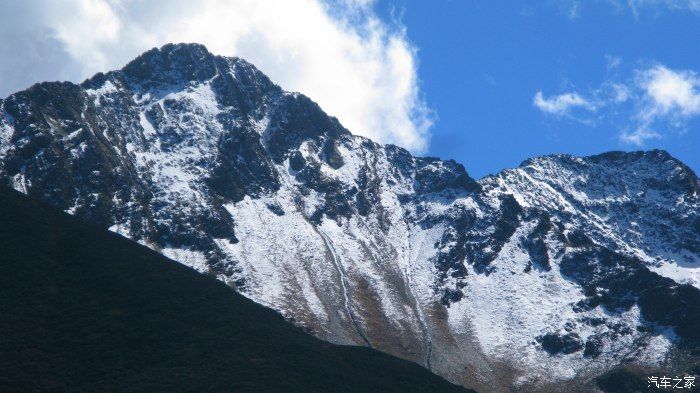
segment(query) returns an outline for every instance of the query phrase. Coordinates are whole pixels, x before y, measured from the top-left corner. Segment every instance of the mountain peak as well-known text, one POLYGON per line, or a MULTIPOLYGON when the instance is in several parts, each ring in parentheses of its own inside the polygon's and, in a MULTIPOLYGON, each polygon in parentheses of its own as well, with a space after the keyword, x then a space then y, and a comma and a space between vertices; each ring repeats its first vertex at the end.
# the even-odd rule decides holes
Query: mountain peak
POLYGON ((578 156, 567 154, 552 154, 533 157, 527 159, 518 166, 523 167, 535 165, 544 162, 577 163, 581 164, 585 162, 624 166, 636 162, 645 162, 651 164, 661 164, 670 162, 676 165, 685 165, 665 150, 659 149, 651 149, 653 150, 627 151, 610 151, 598 154, 587 156, 578 156))
POLYGON ((600 178, 603 173, 607 179, 612 175, 617 178, 626 177, 631 181, 644 179, 644 183, 648 186, 655 189, 669 187, 679 190, 688 195, 698 195, 700 191, 700 182, 693 170, 665 150, 653 149, 655 150, 626 152, 622 151, 612 151, 590 156, 576 156, 565 154, 560 154, 540 156, 528 159, 521 163, 519 168, 528 171, 536 170, 545 172, 554 177, 556 172, 567 173, 562 181, 567 181, 572 174, 586 174, 600 178))
POLYGON ((210 79, 216 75, 215 57, 203 45, 195 44, 168 44, 160 48, 154 48, 139 56, 124 67, 122 71, 128 79, 156 83, 177 82, 182 80, 199 82, 210 79))
POLYGON ((132 91, 144 93, 150 91, 160 96, 200 84, 216 80, 215 90, 225 99, 230 98, 232 94, 249 92, 259 95, 283 91, 253 65, 240 58, 214 55, 203 45, 191 43, 170 44, 157 48, 153 48, 143 53, 119 70, 106 73, 98 73, 81 84, 86 89, 101 89, 108 80, 115 85, 126 84, 132 91))
POLYGON ((611 151, 585 157, 585 159, 594 162, 617 165, 625 165, 631 162, 646 162, 650 164, 661 164, 671 162, 675 164, 682 164, 681 161, 672 156, 670 153, 665 150, 657 149, 626 152, 624 151, 611 151))
MULTIPOLYGON (((655 323, 674 328, 680 340, 695 340, 682 327, 693 325, 654 310, 655 305, 638 301, 645 287, 669 289, 700 284, 694 265, 700 253, 697 176, 665 152, 614 152, 588 157, 557 155, 532 158, 519 167, 474 182, 462 165, 450 160, 414 157, 406 150, 355 137, 306 96, 286 93, 250 64, 240 59, 213 55, 199 44, 171 44, 146 52, 120 70, 98 75, 80 85, 48 85, 34 94, 20 93, 2 104, 9 121, 0 116, 0 178, 4 183, 93 223, 150 246, 175 260, 224 280, 251 299, 281 312, 320 337, 336 343, 368 345, 422 364, 457 382, 495 392, 512 391, 512 381, 488 379, 501 373, 485 365, 504 364, 532 380, 556 383, 584 370, 604 372, 603 364, 620 365, 632 345, 642 353, 657 355, 634 363, 658 365, 675 345, 674 336, 661 334, 655 323)), ((699 315, 688 301, 677 315, 699 315)))

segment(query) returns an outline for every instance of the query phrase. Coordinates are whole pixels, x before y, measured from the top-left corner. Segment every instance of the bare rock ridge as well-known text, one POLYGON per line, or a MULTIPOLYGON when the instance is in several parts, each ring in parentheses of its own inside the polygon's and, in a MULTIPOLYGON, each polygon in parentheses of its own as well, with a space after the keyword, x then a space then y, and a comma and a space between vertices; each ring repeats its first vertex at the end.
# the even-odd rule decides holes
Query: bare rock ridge
POLYGON ((319 338, 336 343, 366 345, 421 364, 449 380, 485 391, 559 391, 564 386, 591 392, 597 377, 621 369, 687 371, 697 366, 700 318, 700 184, 692 170, 663 151, 613 152, 587 157, 557 155, 532 158, 516 168, 476 181, 456 161, 414 157, 404 149, 355 136, 303 94, 285 92, 245 60, 212 55, 200 44, 172 44, 144 53, 121 70, 99 74, 80 84, 43 82, 0 101, 0 180, 13 188, 150 247, 175 260, 223 280, 251 299, 274 309, 319 338))

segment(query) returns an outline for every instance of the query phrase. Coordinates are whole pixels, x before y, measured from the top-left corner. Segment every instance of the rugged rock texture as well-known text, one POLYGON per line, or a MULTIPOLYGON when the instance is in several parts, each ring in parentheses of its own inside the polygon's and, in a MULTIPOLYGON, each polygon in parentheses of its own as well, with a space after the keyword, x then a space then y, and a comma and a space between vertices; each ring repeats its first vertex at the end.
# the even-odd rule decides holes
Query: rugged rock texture
POLYGON ((244 295, 279 312, 317 336, 332 342, 370 346, 421 364, 452 381, 485 391, 578 389, 590 391, 596 377, 625 364, 641 369, 685 370, 697 362, 700 319, 700 185, 693 171, 663 151, 610 153, 590 157, 552 156, 535 158, 502 173, 475 182, 457 162, 415 157, 403 149, 354 136, 305 96, 284 91, 242 59, 213 56, 200 45, 169 45, 147 52, 121 70, 97 75, 81 84, 43 83, 0 101, 0 178, 16 189, 149 246, 178 261, 224 280, 244 295))

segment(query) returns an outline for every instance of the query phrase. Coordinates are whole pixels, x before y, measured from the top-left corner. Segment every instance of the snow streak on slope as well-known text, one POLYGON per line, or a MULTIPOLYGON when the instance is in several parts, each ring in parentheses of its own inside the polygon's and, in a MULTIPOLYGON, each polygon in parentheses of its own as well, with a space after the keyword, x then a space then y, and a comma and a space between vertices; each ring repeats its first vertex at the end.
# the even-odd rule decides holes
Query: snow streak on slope
POLYGON ((350 300, 348 294, 347 283, 347 279, 339 257, 329 237, 320 228, 318 232, 323 239, 325 244, 332 256, 333 264, 339 276, 339 279, 342 290, 343 304, 348 317, 357 331, 358 334, 367 345, 371 347, 371 345, 362 331, 356 320, 350 305, 350 300))

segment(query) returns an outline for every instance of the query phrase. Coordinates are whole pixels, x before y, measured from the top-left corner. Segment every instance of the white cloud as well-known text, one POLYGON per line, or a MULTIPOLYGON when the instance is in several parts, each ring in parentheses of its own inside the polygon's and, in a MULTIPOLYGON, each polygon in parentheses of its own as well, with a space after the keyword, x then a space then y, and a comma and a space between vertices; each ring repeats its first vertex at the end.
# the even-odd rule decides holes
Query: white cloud
POLYGON ((643 146, 647 140, 663 138, 661 134, 651 128, 668 129, 679 129, 683 130, 687 121, 694 116, 700 115, 700 79, 692 71, 674 71, 662 65, 657 65, 647 69, 637 71, 637 77, 633 79, 626 91, 637 91, 633 97, 635 108, 633 118, 636 123, 636 130, 630 133, 624 131, 620 133, 620 141, 626 144, 643 146))
POLYGON ((677 131, 685 134, 687 123, 700 114, 700 77, 694 72, 686 70, 674 70, 662 65, 655 65, 633 71, 632 76, 622 80, 614 76, 604 82, 598 87, 586 93, 587 99, 578 93, 567 93, 545 99, 540 90, 535 94, 534 105, 542 111, 562 117, 563 115, 589 125, 604 123, 608 126, 624 129, 617 135, 621 143, 642 146, 650 139, 660 139, 670 132, 677 131), (577 106, 595 112, 596 122, 588 121, 580 112, 572 115, 571 110, 577 106))
POLYGON ((565 93, 560 95, 552 96, 548 98, 544 97, 541 91, 537 91, 533 99, 533 104, 539 109, 544 112, 558 116, 566 115, 574 108, 583 108, 589 110, 595 110, 595 106, 589 101, 585 99, 577 93, 565 93))
POLYGON ((646 110, 645 116, 680 116, 689 117, 700 113, 700 80, 695 73, 687 71, 674 71, 660 65, 644 71, 642 75, 640 84, 651 104, 646 110))
POLYGON ((379 19, 373 10, 373 0, 336 0, 331 4, 318 0, 198 0, 194 1, 176 0, 55 0, 49 1, 31 0, 4 4, 0 19, 0 97, 43 80, 81 80, 96 72, 118 68, 145 50, 171 42, 196 42, 205 44, 213 53, 241 57, 253 63, 285 89, 304 93, 319 103, 328 113, 337 117, 352 132, 386 143, 395 143, 419 152, 427 148, 432 114, 421 98, 417 77, 416 50, 406 37, 403 27, 397 23, 389 24, 379 19))

